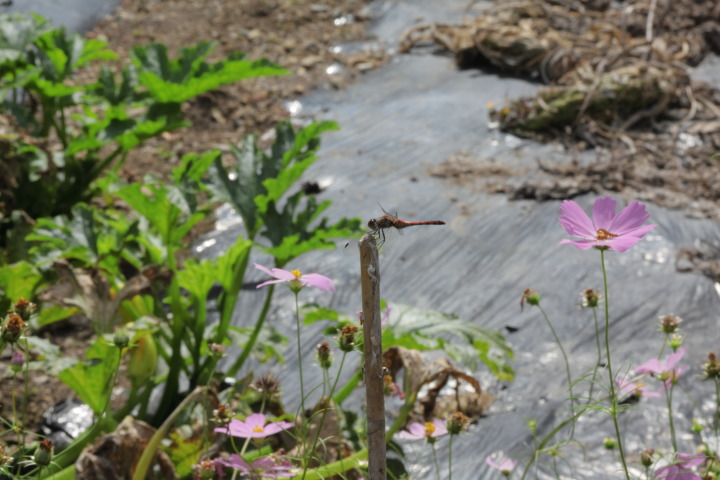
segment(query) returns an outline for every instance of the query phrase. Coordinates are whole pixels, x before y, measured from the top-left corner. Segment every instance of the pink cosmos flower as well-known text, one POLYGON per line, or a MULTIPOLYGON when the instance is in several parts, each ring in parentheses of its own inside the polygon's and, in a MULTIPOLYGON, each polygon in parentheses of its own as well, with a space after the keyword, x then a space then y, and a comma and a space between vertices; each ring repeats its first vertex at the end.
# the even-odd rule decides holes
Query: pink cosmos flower
POLYGON ((650 390, 647 386, 642 383, 634 383, 625 379, 616 378, 615 381, 618 386, 617 392, 616 393, 618 398, 634 396, 635 397, 659 397, 660 393, 656 391, 650 390))
MULTIPOLYGON (((268 479, 276 479, 282 477, 288 477, 292 469, 292 465, 283 457, 273 456, 257 458, 250 464, 237 454, 230 454, 228 461, 216 459, 217 464, 232 468, 241 474, 253 480, 268 479)), ((221 471, 220 476, 225 476, 221 471)))
POLYGON ((334 292, 335 288, 332 279, 317 273, 303 274, 298 270, 289 271, 278 268, 269 269, 259 264, 255 264, 255 268, 261 270, 276 279, 260 283, 256 288, 260 288, 270 284, 289 282, 290 288, 294 291, 299 291, 302 287, 309 286, 313 286, 325 291, 330 291, 334 292))
POLYGON ((680 360, 683 356, 686 350, 687 346, 682 346, 675 352, 669 355, 665 360, 661 361, 655 358, 648 360, 633 370, 639 374, 648 374, 656 377, 664 381, 666 389, 670 387, 684 371, 686 367, 677 365, 680 360))
POLYGON ((415 422, 409 425, 406 430, 398 432, 398 437, 410 440, 418 440, 425 439, 434 441, 437 437, 448 434, 446 423, 447 422, 443 420, 436 419, 431 422, 419 423, 421 422, 415 422))
POLYGON ((578 240, 563 239, 560 244, 571 244, 581 249, 588 249, 592 247, 606 247, 622 253, 639 241, 646 233, 653 229, 655 225, 643 225, 649 217, 644 205, 634 201, 615 215, 616 202, 613 198, 607 196, 596 199, 593 208, 593 220, 590 219, 576 202, 567 200, 561 204, 562 215, 558 218, 561 224, 568 234, 582 238, 578 240))
POLYGON ((697 466, 703 463, 705 459, 705 455, 701 453, 699 454, 686 454, 678 453, 676 457, 676 463, 661 467, 655 470, 655 478, 659 480, 665 479, 674 480, 702 480, 701 476, 693 472, 692 468, 697 466))
POLYGON ((280 432, 293 426, 293 424, 285 421, 277 422, 273 422, 266 424, 266 418, 264 414, 256 413, 247 417, 245 421, 234 419, 225 426, 215 428, 215 432, 224 433, 233 436, 243 438, 263 438, 280 432))
POLYGON ((507 457, 506 457, 501 453, 497 455, 490 455, 486 457, 486 463, 493 468, 499 470, 503 475, 508 476, 515 468, 517 464, 515 461, 507 457))

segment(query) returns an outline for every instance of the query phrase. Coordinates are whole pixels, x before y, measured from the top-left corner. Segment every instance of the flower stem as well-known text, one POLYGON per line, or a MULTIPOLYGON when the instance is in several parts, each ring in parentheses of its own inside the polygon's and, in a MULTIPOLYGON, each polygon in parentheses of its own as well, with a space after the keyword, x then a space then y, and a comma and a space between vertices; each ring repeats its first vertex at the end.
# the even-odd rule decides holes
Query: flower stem
MULTIPOLYGON (((575 399, 572 388, 572 380, 568 357, 563 347, 559 337, 544 309, 539 304, 537 305, 541 312, 552 333, 564 359, 567 378, 571 404, 571 411, 574 411, 575 407, 575 399)), ((574 433, 574 421, 571 425, 571 431, 570 436, 572 437, 574 433)))
MULTIPOLYGON (((315 452, 326 416, 327 412, 330 408, 332 397, 337 385, 343 367, 347 352, 343 352, 339 368, 329 394, 327 397, 323 396, 323 400, 326 398, 325 408, 323 410, 321 418, 316 430, 316 433, 306 462, 303 469, 302 479, 304 479, 310 462, 315 452)), ((326 376, 326 370, 324 370, 326 376)))
POLYGON ((449 439, 448 460, 448 480, 452 480, 452 453, 453 439, 455 435, 450 434, 450 439, 449 439))
POLYGON ((673 387, 671 384, 670 387, 665 389, 665 393, 668 410, 669 423, 671 438, 671 442, 673 447, 673 451, 676 456, 677 454, 677 447, 676 438, 673 419, 672 408, 672 395, 673 387))
POLYGON ((601 263, 603 278, 605 304, 605 343, 610 390, 611 413, 613 420, 614 426, 618 443, 618 450, 626 479, 630 480, 630 477, 625 458, 618 421, 617 416, 617 398, 615 392, 614 381, 614 377, 612 369, 610 350, 609 331, 609 301, 607 281, 607 275, 604 258, 605 249, 600 249, 601 257, 601 263))
POLYGON ((720 379, 716 377, 714 380, 715 386, 716 400, 714 424, 714 428, 715 436, 718 437, 718 433, 720 428, 720 379))
POLYGON ((595 384, 595 380, 597 377, 597 372, 601 362, 602 348, 601 349, 600 333, 597 312, 597 308, 593 308, 593 316, 594 320, 596 341, 597 353, 597 358, 595 366, 593 371, 588 398, 586 405, 592 402, 592 398, 595 384))
MULTIPOLYGON (((295 296, 295 301, 296 333, 298 362, 300 389, 300 417, 303 424, 305 424, 304 414, 305 416, 305 406, 304 402, 305 398, 304 391, 303 373, 301 344, 300 333, 299 303, 298 297, 300 292, 294 292, 295 296)), ((304 462, 307 467, 308 458, 305 458, 304 462)), ((306 433, 304 427, 301 433, 306 433)))
POLYGON ((430 442, 435 468, 437 479, 438 480, 440 480, 440 469, 436 453, 435 444, 434 442, 430 442))

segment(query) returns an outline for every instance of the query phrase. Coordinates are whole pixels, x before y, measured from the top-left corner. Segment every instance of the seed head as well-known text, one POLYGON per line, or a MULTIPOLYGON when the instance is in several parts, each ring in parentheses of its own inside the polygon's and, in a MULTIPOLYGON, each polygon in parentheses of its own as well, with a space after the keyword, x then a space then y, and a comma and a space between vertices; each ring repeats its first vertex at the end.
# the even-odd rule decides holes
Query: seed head
POLYGON ((540 302, 540 296, 538 292, 533 290, 529 288, 526 288, 523 293, 520 303, 521 311, 523 310, 525 302, 532 306, 537 306, 540 302))
POLYGON ((359 329, 355 326, 351 325, 346 325, 340 330, 339 335, 339 345, 340 349, 344 352, 350 352, 354 350, 355 344, 355 335, 359 329))
POLYGON ((213 410, 213 422, 218 425, 225 425, 231 422, 235 415, 235 413, 226 405, 220 404, 217 408, 213 410))
POLYGON ((328 342, 323 342, 317 346, 317 357, 321 368, 325 370, 329 369, 332 364, 332 353, 328 342))
POLYGON ((15 314, 10 314, 7 320, 2 327, 2 339, 12 344, 17 342, 27 327, 27 325, 19 315, 15 314))
POLYGON ((600 297, 600 293, 598 291, 591 289, 585 289, 581 295, 581 308, 597 308, 599 304, 600 297))
POLYGON ((260 394, 261 398, 268 402, 276 402, 279 398, 281 388, 278 378, 271 373, 266 374, 261 376, 254 382, 250 386, 260 394))
POLYGON ((47 467, 51 462, 53 457, 53 453, 54 449, 52 441, 50 439, 46 439, 41 441, 34 454, 34 460, 36 464, 40 467, 47 467))
POLYGON ((662 331, 667 334, 671 334, 677 332, 679 328, 680 323, 682 323, 683 319, 674 315, 665 315, 660 317, 660 323, 662 331))
POLYGON ((34 312, 37 311, 37 306, 33 303, 21 297, 20 297, 15 304, 13 308, 14 312, 18 315, 24 320, 27 321, 34 312))
POLYGON ((470 421, 468 417, 459 411, 452 414, 449 418, 447 424, 448 431, 451 435, 455 435, 465 430, 470 421))
POLYGON ((702 365, 704 375, 703 379, 713 379, 720 378, 720 362, 717 358, 715 354, 711 352, 708 356, 707 362, 702 365))
POLYGON ((646 467, 650 467, 653 464, 654 460, 653 462, 654 449, 646 449, 641 452, 640 455, 641 460, 641 464, 646 467))

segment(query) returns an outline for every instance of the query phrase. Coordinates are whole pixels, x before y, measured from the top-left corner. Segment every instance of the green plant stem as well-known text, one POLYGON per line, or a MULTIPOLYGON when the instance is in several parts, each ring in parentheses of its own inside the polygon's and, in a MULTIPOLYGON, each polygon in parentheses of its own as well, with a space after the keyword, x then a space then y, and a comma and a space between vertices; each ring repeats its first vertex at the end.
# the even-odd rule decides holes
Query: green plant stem
POLYGON ((436 474, 437 480, 440 480, 440 469, 437 457, 435 446, 435 442, 433 441, 432 441, 428 443, 430 443, 432 451, 433 459, 435 467, 436 474))
POLYGON ((254 346, 257 341, 258 336, 263 326, 270 307, 275 285, 271 284, 267 289, 266 298, 261 312, 258 319, 255 324, 255 327, 241 354, 235 362, 230 368, 227 373, 230 376, 235 376, 236 374, 243 366, 254 346))
MULTIPOLYGON (((541 312, 543 317, 548 325, 560 350, 564 360, 571 404, 571 411, 574 411, 575 407, 575 399, 572 388, 572 380, 569 362, 566 352, 557 333, 542 306, 538 304, 537 305, 541 312)), ((570 436, 572 437, 574 433, 574 422, 571 426, 570 436)))
POLYGON ((343 352, 340 364, 333 384, 330 390, 327 401, 322 413, 321 419, 318 425, 310 451, 304 466, 302 479, 304 479, 308 468, 309 462, 312 458, 315 452, 316 447, 319 440, 326 416, 327 412, 330 408, 331 399, 336 388, 346 358, 347 352, 343 352))
POLYGON ((451 434, 449 439, 448 456, 448 480, 452 480, 452 451, 454 434, 451 434))
POLYGON ((588 400, 586 403, 586 405, 592 402, 592 398, 595 384, 595 380, 597 376, 597 372, 601 362, 602 349, 601 346, 599 325, 597 313, 597 308, 593 307, 593 316, 595 328, 596 343, 597 351, 597 357, 595 365, 593 372, 592 379, 588 396, 588 400))
MULTIPOLYGON (((306 435, 308 431, 305 427, 306 423, 305 418, 305 396, 304 391, 303 368, 301 344, 301 337, 299 311, 299 291, 294 291, 295 299, 296 340, 297 346, 298 364, 300 388, 300 408, 301 430, 300 434, 302 438, 301 441, 304 442, 307 440, 306 435)), ((303 455, 303 467, 305 472, 309 461, 308 452, 304 450, 303 455)))
POLYGON ((198 387, 190 393, 165 420, 152 437, 145 448, 141 457, 138 461, 132 480, 144 480, 148 472, 153 459, 161 441, 165 438, 170 428, 179 414, 192 402, 197 398, 202 398, 205 391, 205 387, 198 387))
POLYGON ((716 400, 714 424, 714 433, 717 438, 720 428, 720 379, 717 377, 714 378, 715 388, 716 400))
POLYGON ((673 384, 669 388, 665 388, 665 392, 666 400, 668 411, 669 425, 671 437, 671 441, 673 449, 673 452, 676 456, 678 451, 677 447, 676 436, 674 426, 672 410, 672 398, 673 384))
POLYGON ((611 356, 609 336, 609 303, 607 275, 604 258, 605 249, 600 249, 601 259, 601 264, 603 277, 605 314, 605 341, 607 364, 608 370, 610 391, 611 413, 618 443, 618 450, 626 479, 630 480, 630 477, 625 458, 618 421, 617 416, 617 398, 615 393, 614 378, 611 361, 611 356))
POLYGON ((350 378, 342 388, 338 392, 333 398, 333 400, 337 405, 341 405, 348 396, 355 390, 362 380, 363 374, 361 368, 358 368, 354 376, 350 378))

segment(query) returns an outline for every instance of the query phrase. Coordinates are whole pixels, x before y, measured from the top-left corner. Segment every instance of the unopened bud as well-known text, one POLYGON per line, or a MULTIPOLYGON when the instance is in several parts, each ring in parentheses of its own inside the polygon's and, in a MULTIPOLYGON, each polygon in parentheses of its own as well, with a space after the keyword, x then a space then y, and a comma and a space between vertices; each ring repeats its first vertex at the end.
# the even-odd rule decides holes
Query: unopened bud
POLYGON ((119 332, 114 335, 113 340, 114 345, 119 349, 122 349, 127 347, 129 343, 129 338, 127 334, 120 332, 119 332))
POLYGON ((53 458, 53 453, 54 449, 52 441, 50 439, 46 439, 41 441, 36 450, 34 454, 34 460, 36 464, 40 467, 47 467, 51 462, 53 458))
POLYGON ((673 349, 671 350, 676 351, 683 345, 684 341, 684 337, 682 335, 675 333, 677 334, 672 334, 669 341, 669 346, 673 349))
POLYGON ((600 298, 600 294, 598 291, 591 289, 587 289, 582 292, 581 298, 581 306, 584 308, 594 308, 598 307, 600 298))
POLYGON ((641 464, 646 467, 649 467, 653 464, 654 460, 653 461, 654 450, 652 449, 645 449, 647 450, 643 450, 640 454, 641 464))
POLYGON ((532 306, 537 306, 540 302, 540 297, 539 293, 527 287, 524 291, 520 302, 521 310, 524 308, 524 304, 526 303, 532 306))
POLYGON ((223 356, 225 352, 225 347, 224 345, 215 343, 211 343, 209 346, 210 351, 211 355, 219 358, 223 356))
POLYGON ((603 444, 604 448, 608 450, 612 450, 616 448, 617 446, 617 442, 615 438, 613 437, 607 437, 603 439, 603 444))
POLYGON ((2 339, 11 344, 16 343, 22 335, 27 327, 27 325, 19 315, 15 314, 10 314, 2 327, 2 339))
POLYGON ((683 319, 674 315, 666 315, 660 317, 660 323, 662 331, 667 334, 671 334, 677 332, 679 328, 680 323, 682 323, 683 319))
POLYGON ((458 434, 465 430, 470 421, 468 417, 461 412, 455 412, 448 418, 447 425, 448 432, 452 435, 458 434))
POLYGON ((359 329, 355 326, 351 325, 346 325, 340 330, 339 335, 339 348, 344 352, 350 352, 354 350, 355 344, 355 335, 359 329))
POLYGON ((14 312, 18 315, 24 320, 27 321, 30 317, 37 309, 36 304, 30 302, 24 298, 20 297, 13 307, 14 312))
POLYGON ((322 369, 326 370, 330 368, 332 364, 332 353, 328 342, 323 342, 317 346, 317 355, 318 361, 322 369))
POLYGON ((157 348, 151 332, 146 330, 137 333, 134 338, 133 345, 128 363, 128 375, 134 388, 139 388, 155 374, 157 363, 157 348))
POLYGON ((24 355, 17 353, 13 353, 10 361, 10 365, 13 372, 17 373, 22 370, 24 365, 25 361, 24 355))

